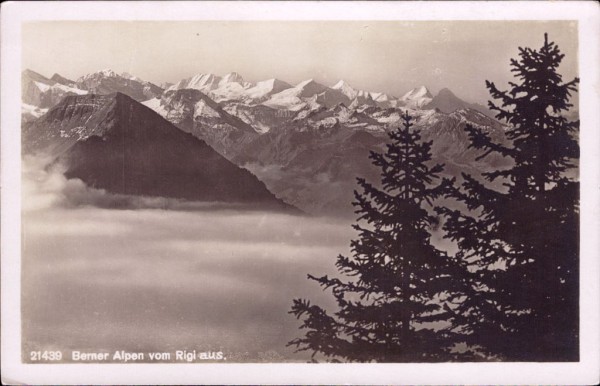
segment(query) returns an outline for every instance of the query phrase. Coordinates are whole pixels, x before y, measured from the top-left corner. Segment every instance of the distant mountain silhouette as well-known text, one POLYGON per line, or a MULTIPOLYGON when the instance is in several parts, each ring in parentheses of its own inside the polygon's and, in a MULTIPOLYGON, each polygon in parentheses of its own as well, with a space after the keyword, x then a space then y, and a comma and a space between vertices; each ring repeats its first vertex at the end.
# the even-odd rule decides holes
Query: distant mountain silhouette
POLYGON ((152 83, 132 76, 126 73, 118 74, 111 70, 107 69, 80 77, 76 82, 77 87, 86 90, 94 94, 108 94, 116 92, 124 93, 137 101, 144 101, 161 95, 164 90, 158 86, 152 83))
POLYGON ((477 103, 468 103, 457 97, 453 92, 446 88, 444 88, 427 104, 423 105, 423 109, 436 109, 445 113, 451 113, 458 110, 469 108, 480 112, 490 117, 494 118, 495 114, 485 106, 477 103))
POLYGON ((67 86, 74 87, 76 86, 74 81, 71 80, 64 77, 57 73, 55 73, 50 79, 57 83, 59 83, 67 86))
POLYGON ((32 70, 26 69, 21 73, 22 97, 22 102, 34 108, 45 109, 53 106, 60 102, 66 95, 78 95, 87 94, 87 90, 80 89, 73 84, 69 84, 68 80, 55 73, 51 80, 32 70))

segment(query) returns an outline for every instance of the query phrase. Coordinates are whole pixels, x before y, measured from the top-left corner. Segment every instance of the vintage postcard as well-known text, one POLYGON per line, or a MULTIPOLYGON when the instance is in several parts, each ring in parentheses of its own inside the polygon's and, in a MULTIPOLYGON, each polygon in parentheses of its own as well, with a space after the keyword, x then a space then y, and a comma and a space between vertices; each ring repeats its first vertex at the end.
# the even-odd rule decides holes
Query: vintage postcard
POLYGON ((584 2, 213 2, 9 3, 2 6, 2 381, 7 384, 226 383, 300 384, 593 383, 598 380, 598 104, 599 4, 584 2))

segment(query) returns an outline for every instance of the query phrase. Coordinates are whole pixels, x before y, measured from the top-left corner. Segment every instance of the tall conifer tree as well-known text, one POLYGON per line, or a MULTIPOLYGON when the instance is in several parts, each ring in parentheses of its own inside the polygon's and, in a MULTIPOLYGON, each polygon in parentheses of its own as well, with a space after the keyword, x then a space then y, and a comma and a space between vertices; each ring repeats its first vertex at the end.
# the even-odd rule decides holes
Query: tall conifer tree
POLYGON ((485 82, 492 97, 501 103, 488 102, 491 109, 497 111, 496 118, 509 124, 506 133, 510 145, 496 144, 483 129, 467 126, 471 147, 483 150, 482 158, 494 152, 512 160, 512 167, 483 174, 487 182, 501 181, 505 189, 497 190, 465 173, 461 191, 456 190, 454 196, 466 204, 470 212, 438 209, 449 218, 444 226, 449 238, 457 242, 460 250, 457 257, 469 264, 470 289, 459 309, 460 321, 466 328, 468 344, 479 347, 486 354, 507 360, 526 361, 562 361, 578 359, 578 339, 579 221, 578 204, 579 188, 573 162, 580 155, 576 137, 580 121, 570 121, 561 115, 573 106, 569 103, 571 93, 575 91, 578 79, 565 83, 557 70, 564 56, 556 45, 546 36, 540 51, 519 47, 519 60, 512 59, 510 64, 517 81, 509 83, 510 91, 500 91, 493 82, 485 82))
POLYGON ((295 299, 290 313, 303 320, 301 328, 306 330, 305 336, 291 341, 298 349, 312 351, 333 360, 391 362, 441 361, 451 359, 452 335, 451 312, 443 306, 454 281, 454 267, 447 255, 431 244, 429 230, 437 219, 426 209, 450 181, 436 182, 443 165, 428 166, 431 156, 431 142, 422 143, 420 133, 412 129, 411 118, 406 112, 403 116, 403 127, 389 133, 390 141, 384 154, 371 152, 370 158, 381 171, 381 190, 361 178, 357 179, 363 192, 355 192, 355 212, 359 215, 358 223, 352 226, 358 231, 359 239, 351 241, 352 257, 338 256, 336 265, 341 277, 308 277, 326 288, 331 289, 339 307, 333 316, 307 300, 295 299))

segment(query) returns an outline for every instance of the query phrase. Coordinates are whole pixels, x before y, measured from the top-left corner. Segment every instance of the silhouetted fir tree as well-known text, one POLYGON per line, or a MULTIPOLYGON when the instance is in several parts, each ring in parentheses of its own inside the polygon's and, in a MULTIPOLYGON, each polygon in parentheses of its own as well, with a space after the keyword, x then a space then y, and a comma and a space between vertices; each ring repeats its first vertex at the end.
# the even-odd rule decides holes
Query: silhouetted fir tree
POLYGON ((576 138, 580 121, 571 122, 560 115, 571 107, 569 100, 578 83, 578 78, 565 84, 557 70, 564 56, 546 34, 543 46, 539 51, 528 48, 519 48, 519 60, 511 59, 511 70, 518 81, 510 84, 510 91, 500 91, 493 82, 485 81, 493 98, 501 102, 497 105, 489 101, 490 109, 497 111, 496 117, 510 125, 506 132, 510 145, 495 143, 484 129, 467 126, 472 148, 483 150, 482 158, 492 153, 497 153, 512 160, 512 167, 483 174, 487 181, 501 181, 505 189, 495 190, 465 173, 461 191, 456 190, 454 196, 466 204, 471 213, 439 208, 438 212, 449 217, 444 227, 449 238, 457 242, 460 250, 457 257, 469 264, 470 291, 458 310, 461 316, 457 321, 465 326, 467 344, 479 347, 485 353, 505 360, 526 361, 578 361, 579 297, 579 185, 575 178, 566 177, 580 153, 576 138))
POLYGON ((384 154, 371 152, 370 157, 381 172, 382 190, 360 178, 357 179, 363 193, 355 192, 355 213, 359 214, 358 223, 352 226, 359 232, 359 238, 351 242, 352 257, 338 256, 336 266, 342 278, 307 276, 325 288, 331 289, 339 307, 333 316, 307 300, 295 299, 290 313, 303 320, 301 328, 307 330, 304 337, 292 340, 288 345, 296 345, 299 351, 307 350, 334 360, 369 362, 441 361, 452 359, 453 334, 450 320, 452 314, 443 306, 454 283, 453 277, 456 270, 446 254, 431 245, 429 229, 436 224, 436 217, 427 212, 427 207, 451 181, 445 180, 433 186, 444 165, 427 166, 431 156, 431 142, 422 143, 419 132, 411 129, 411 116, 403 114, 403 127, 389 133, 390 141, 384 154))

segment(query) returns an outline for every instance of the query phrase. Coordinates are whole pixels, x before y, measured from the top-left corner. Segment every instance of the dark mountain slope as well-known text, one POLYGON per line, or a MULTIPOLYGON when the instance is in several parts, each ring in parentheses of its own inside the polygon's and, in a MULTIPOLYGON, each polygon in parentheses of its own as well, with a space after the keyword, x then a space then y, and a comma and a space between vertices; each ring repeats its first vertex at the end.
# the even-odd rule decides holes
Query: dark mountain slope
POLYGON ((67 178, 79 178, 90 186, 121 194, 170 197, 201 201, 216 201, 265 204, 281 208, 291 208, 270 193, 262 182, 249 172, 232 164, 203 141, 177 128, 150 109, 121 93, 103 96, 95 95, 67 97, 32 125, 23 135, 23 148, 28 152, 40 152, 49 154, 65 165, 67 178))

